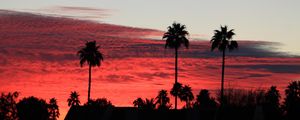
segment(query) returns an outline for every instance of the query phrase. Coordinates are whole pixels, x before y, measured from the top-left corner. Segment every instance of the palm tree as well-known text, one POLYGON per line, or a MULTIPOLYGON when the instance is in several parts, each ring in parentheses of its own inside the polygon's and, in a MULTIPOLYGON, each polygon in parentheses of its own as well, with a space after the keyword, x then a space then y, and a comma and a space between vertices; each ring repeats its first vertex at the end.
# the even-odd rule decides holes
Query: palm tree
MULTIPOLYGON (((177 66, 178 60, 178 49, 180 48, 181 44, 185 44, 184 45, 187 49, 189 45, 189 40, 187 39, 188 31, 186 31, 186 26, 179 23, 173 22, 175 23, 171 24, 173 25, 168 27, 168 31, 163 35, 163 39, 167 39, 166 40, 165 48, 170 48, 175 49, 175 83, 177 83, 178 79, 177 80, 178 68, 178 64, 177 66)), ((175 97, 175 109, 177 109, 177 94, 175 97)))
POLYGON ((136 98, 138 99, 134 100, 133 105, 134 103, 134 106, 139 108, 140 109, 147 110, 151 110, 155 109, 156 103, 155 103, 153 98, 149 99, 146 98, 144 101, 142 98, 136 98))
POLYGON ((230 49, 228 50, 231 51, 238 48, 238 45, 237 41, 232 40, 232 38, 235 34, 233 29, 232 29, 228 31, 227 26, 221 26, 221 30, 216 30, 214 31, 214 35, 211 40, 211 51, 212 51, 216 48, 218 48, 220 52, 224 53, 223 54, 222 61, 222 71, 221 88, 221 105, 223 104, 224 94, 224 77, 225 59, 225 53, 226 49, 230 49))
POLYGON ((60 113, 59 112, 59 108, 57 104, 57 100, 55 98, 51 98, 49 104, 48 105, 49 115, 50 113, 49 118, 49 120, 57 120, 59 117, 60 113))
POLYGON ((134 107, 142 108, 143 107, 145 103, 143 99, 141 98, 137 98, 137 99, 133 101, 134 107))
POLYGON ((197 96, 196 103, 195 101, 194 108, 198 108, 199 110, 199 108, 206 109, 212 109, 216 108, 217 104, 218 103, 216 103, 214 98, 210 97, 210 94, 208 90, 206 89, 202 89, 197 96))
POLYGON ((283 109, 284 109, 286 113, 286 117, 290 120, 296 120, 296 118, 299 118, 300 110, 300 81, 292 81, 288 86, 285 91, 285 96, 286 96, 284 100, 283 109))
POLYGON ((70 98, 68 98, 67 103, 68 101, 68 106, 79 106, 80 105, 79 94, 75 91, 73 91, 72 93, 71 91, 70 98))
POLYGON ((146 98, 145 102, 144 106, 145 104, 144 109, 149 110, 154 110, 156 105, 153 98, 150 99, 146 98))
POLYGON ((156 104, 158 104, 158 109, 168 109, 172 106, 169 105, 170 99, 168 96, 167 90, 161 90, 156 98, 157 102, 156 100, 156 104))
POLYGON ((103 61, 103 57, 102 53, 98 50, 100 46, 98 46, 96 45, 96 41, 92 41, 90 42, 86 42, 85 47, 81 48, 78 52, 77 55, 78 53, 80 60, 80 62, 81 68, 86 62, 89 66, 89 77, 88 94, 88 101, 90 101, 90 97, 91 81, 91 67, 99 66, 98 67, 101 65, 101 61, 103 61))
POLYGON ((194 99, 194 95, 193 95, 191 87, 187 85, 185 85, 181 90, 180 95, 179 93, 179 97, 181 101, 185 101, 186 103, 186 108, 189 109, 190 107, 190 102, 194 99))
POLYGON ((177 96, 179 96, 182 88, 182 84, 178 82, 174 83, 173 87, 170 92, 171 95, 174 96, 175 96, 175 109, 177 109, 177 96))

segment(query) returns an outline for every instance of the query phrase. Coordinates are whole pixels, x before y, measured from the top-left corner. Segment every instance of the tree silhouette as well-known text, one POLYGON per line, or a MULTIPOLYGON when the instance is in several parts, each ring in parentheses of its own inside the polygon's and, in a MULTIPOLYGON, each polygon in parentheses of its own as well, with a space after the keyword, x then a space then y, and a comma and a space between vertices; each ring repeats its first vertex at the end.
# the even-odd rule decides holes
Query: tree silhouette
POLYGON ((151 110, 155 109, 156 103, 155 105, 155 101, 152 97, 151 99, 146 98, 144 108, 147 110, 151 110))
POLYGON ((133 105, 134 103, 134 107, 143 108, 144 104, 145 104, 143 99, 141 98, 136 98, 138 99, 134 100, 133 105))
POLYGON ((133 105, 134 103, 134 106, 139 108, 140 109, 147 110, 151 110, 155 109, 156 105, 155 100, 153 98, 149 99, 147 97, 144 101, 142 98, 136 98, 138 99, 134 100, 133 105))
POLYGON ((2 93, 0 97, 0 120, 17 120, 18 117, 17 116, 16 99, 18 98, 19 94, 20 93, 16 92, 10 93, 10 92, 7 94, 2 93))
POLYGON ((180 95, 181 90, 182 88, 182 84, 178 82, 174 83, 173 87, 170 92, 171 95, 175 97, 175 105, 175 109, 177 109, 177 105, 176 107, 177 102, 177 98, 176 98, 179 94, 180 95))
POLYGON ((168 96, 167 90, 161 90, 156 98, 156 104, 159 106, 157 108, 162 110, 166 110, 170 108, 171 106, 170 104, 169 106, 170 98, 168 96))
POLYGON ((104 108, 113 107, 112 103, 105 98, 99 98, 94 100, 92 99, 88 102, 84 105, 86 106, 90 106, 100 108, 104 108))
POLYGON ((216 108, 217 104, 214 98, 211 98, 210 95, 209 91, 206 89, 202 89, 197 96, 196 103, 195 101, 194 108, 212 109, 216 108))
POLYGON ((231 51, 238 48, 238 43, 236 41, 232 40, 232 38, 235 34, 233 29, 232 29, 228 31, 227 26, 221 26, 221 30, 216 30, 214 31, 214 35, 211 40, 211 51, 212 51, 216 48, 218 48, 220 52, 224 53, 223 54, 222 59, 222 71, 221 88, 221 105, 222 107, 224 96, 224 81, 225 63, 225 53, 226 49, 230 49, 228 50, 231 51))
POLYGON ((81 48, 77 53, 78 54, 80 59, 80 62, 81 68, 86 62, 89 66, 89 77, 88 94, 88 101, 90 100, 90 96, 91 82, 91 67, 99 66, 98 67, 101 65, 101 61, 103 61, 103 57, 102 53, 98 50, 99 48, 100 47, 96 45, 96 41, 92 41, 90 42, 86 42, 85 47, 81 48))
POLYGON ((67 100, 69 108, 71 106, 79 106, 80 104, 79 95, 76 91, 72 91, 74 92, 71 92, 70 96, 67 100))
POLYGON ((30 96, 32 97, 24 98, 20 101, 17 104, 17 108, 19 120, 48 120, 49 118, 48 108, 48 104, 44 101, 46 100, 35 98, 37 97, 30 96))
POLYGON ((290 83, 285 91, 286 97, 284 101, 284 105, 283 107, 287 114, 285 115, 287 115, 287 119, 290 120, 297 120, 299 119, 300 111, 300 81, 294 81, 290 83))
POLYGON ((57 100, 55 98, 51 98, 49 102, 48 109, 48 111, 50 115, 49 116, 49 120, 57 120, 59 117, 60 113, 59 112, 59 108, 57 104, 57 100))
MULTIPOLYGON (((171 24, 173 25, 168 27, 168 31, 163 35, 163 39, 167 39, 166 40, 165 48, 170 48, 175 49, 175 85, 178 81, 177 75, 178 73, 178 49, 180 48, 181 44, 185 44, 184 45, 187 49, 189 45, 189 40, 187 39, 188 31, 186 31, 186 26, 179 23, 173 22, 175 23, 171 24)), ((177 95, 176 93, 175 100, 175 109, 177 109, 177 95)))
POLYGON ((271 86, 268 90, 265 95, 265 99, 263 109, 264 107, 265 115, 267 120, 281 120, 281 113, 282 115, 280 108, 280 97, 281 97, 278 90, 277 91, 276 86, 271 86))
POLYGON ((186 108, 188 109, 192 107, 191 106, 190 102, 194 99, 194 95, 193 95, 191 87, 187 85, 184 86, 184 88, 183 86, 179 95, 179 97, 181 101, 185 101, 186 103, 185 109, 186 108))

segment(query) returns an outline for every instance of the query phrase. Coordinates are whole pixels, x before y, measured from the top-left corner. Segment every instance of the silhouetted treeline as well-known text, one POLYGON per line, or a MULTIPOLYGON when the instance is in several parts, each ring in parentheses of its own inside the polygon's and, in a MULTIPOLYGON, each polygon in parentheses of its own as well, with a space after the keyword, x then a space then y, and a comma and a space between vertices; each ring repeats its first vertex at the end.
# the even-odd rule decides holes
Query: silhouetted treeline
MULTIPOLYGON (((230 120, 234 119, 241 120, 239 119, 248 120, 256 119, 273 120, 300 120, 300 81, 292 81, 285 90, 285 97, 283 102, 280 102, 281 96, 275 85, 268 88, 270 89, 264 90, 259 89, 255 90, 233 89, 228 89, 224 90, 223 103, 222 107, 220 104, 221 100, 221 94, 220 92, 216 94, 216 99, 211 96, 209 91, 205 89, 201 90, 194 101, 191 96, 192 93, 191 88, 187 86, 186 88, 179 83, 175 84, 170 93, 177 89, 178 96, 183 101, 187 102, 186 96, 190 96, 188 99, 191 100, 182 108, 193 111, 198 111, 201 118, 205 120, 208 119, 226 120, 230 119, 230 120), (187 89, 188 92, 184 92, 183 88, 187 89)), ((163 110, 167 110, 171 109, 171 104, 166 90, 161 90, 156 98, 146 98, 144 101, 142 98, 138 98, 133 102, 134 106, 139 108, 143 110, 162 110, 161 108, 165 108, 163 110), (162 97, 165 100, 161 100, 162 97)))
MULTIPOLYGON (((220 106, 220 93, 216 94, 216 99, 210 95, 209 91, 205 89, 201 90, 194 101, 191 97, 192 90, 189 86, 185 85, 187 87, 179 87, 178 93, 178 97, 182 99, 186 104, 183 108, 185 114, 197 112, 200 118, 204 120, 224 120, 231 119, 229 120, 237 119, 250 120, 254 119, 275 120, 299 120, 300 110, 300 81, 294 81, 289 84, 285 90, 285 97, 282 102, 280 102, 281 96, 275 85, 266 90, 253 90, 231 89, 224 90, 223 107, 220 106), (189 103, 187 105, 187 99, 189 99, 189 103), (191 96, 186 99, 185 96, 191 96)), ((54 98, 50 99, 49 102, 46 101, 33 96, 27 97, 17 101, 19 95, 18 91, 13 93, 2 93, 0 99, 0 120, 56 120, 59 116, 59 111, 56 99, 54 98)), ((149 111, 158 110, 162 112, 171 110, 172 106, 167 90, 161 90, 155 98, 146 99, 138 98, 132 103, 142 111, 146 110, 149 111)), ((99 98, 97 99, 92 99, 88 102, 84 104, 85 108, 95 109, 101 109, 112 108, 114 107, 110 101, 105 98, 99 98)), ((71 92, 70 97, 67 101, 69 106, 80 106, 81 103, 77 92, 71 92)))
POLYGON ((58 119, 60 114, 59 112, 59 108, 57 104, 57 102, 55 98, 51 98, 48 104, 45 100, 37 98, 32 96, 28 97, 26 97, 17 102, 16 99, 18 98, 19 94, 18 92, 10 93, 10 92, 6 94, 2 92, 0 99, 0 120, 56 120, 58 119))

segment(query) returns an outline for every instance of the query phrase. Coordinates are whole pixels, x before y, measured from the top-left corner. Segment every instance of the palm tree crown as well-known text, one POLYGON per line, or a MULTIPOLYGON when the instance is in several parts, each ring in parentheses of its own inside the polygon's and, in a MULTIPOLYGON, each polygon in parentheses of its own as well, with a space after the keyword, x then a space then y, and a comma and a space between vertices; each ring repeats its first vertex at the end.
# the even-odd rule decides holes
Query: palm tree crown
POLYGON ((169 106, 170 98, 168 96, 167 90, 161 90, 156 98, 157 102, 156 100, 156 104, 158 104, 158 109, 168 109, 172 106, 170 104, 169 106))
POLYGON ((75 91, 73 91, 72 93, 71 91, 70 98, 68 98, 67 103, 68 101, 68 106, 79 106, 80 105, 79 94, 75 91))
POLYGON ((214 31, 214 35, 211 40, 211 51, 212 51, 216 48, 217 48, 221 51, 225 51, 227 47, 230 51, 238 48, 238 44, 237 41, 232 40, 232 37, 236 34, 232 31, 234 31, 234 29, 232 29, 228 31, 228 30, 227 26, 221 26, 221 30, 216 30, 214 31))
POLYGON ((103 57, 102 53, 98 50, 100 46, 96 46, 96 41, 92 41, 90 42, 86 42, 85 47, 81 48, 78 52, 78 54, 80 58, 80 65, 83 66, 87 61, 87 64, 93 66, 93 67, 95 66, 99 66, 101 65, 101 61, 103 61, 103 57))
POLYGON ((194 95, 193 95, 191 87, 187 85, 186 85, 183 87, 182 88, 179 96, 180 100, 187 102, 186 103, 186 108, 190 108, 190 102, 194 99, 194 95))
POLYGON ((187 35, 189 35, 188 31, 186 31, 186 26, 179 23, 174 22, 171 27, 170 25, 168 28, 168 31, 163 35, 163 39, 167 39, 166 40, 165 48, 170 47, 168 48, 173 48, 177 49, 182 45, 180 44, 184 44, 184 45, 187 49, 189 45, 189 40, 187 39, 187 35))

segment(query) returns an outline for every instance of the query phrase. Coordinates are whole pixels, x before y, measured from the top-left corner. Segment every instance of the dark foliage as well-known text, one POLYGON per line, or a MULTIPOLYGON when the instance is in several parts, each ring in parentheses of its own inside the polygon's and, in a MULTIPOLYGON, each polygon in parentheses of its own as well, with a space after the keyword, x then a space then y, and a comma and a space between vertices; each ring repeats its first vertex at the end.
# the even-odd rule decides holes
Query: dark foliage
POLYGON ((154 99, 153 98, 149 99, 147 97, 144 101, 142 98, 136 98, 138 99, 134 100, 133 104, 135 105, 133 106, 140 108, 138 109, 147 110, 154 110, 156 106, 156 103, 154 99))
POLYGON ((17 105, 18 114, 19 120, 48 120, 49 116, 48 107, 48 105, 45 100, 36 98, 37 97, 30 96, 32 97, 23 98, 17 105))
POLYGON ((51 98, 49 102, 48 109, 48 111, 50 115, 49 116, 49 120, 57 120, 59 117, 60 113, 59 112, 59 108, 57 104, 57 100, 55 98, 51 98))
POLYGON ((214 98, 210 97, 210 94, 208 90, 206 89, 202 89, 197 96, 196 102, 194 104, 194 108, 197 109, 212 109, 212 110, 216 109, 217 105, 217 104, 214 98))
POLYGON ((156 98, 157 109, 163 110, 167 110, 171 108, 170 99, 168 96, 168 94, 167 90, 163 90, 159 91, 159 92, 156 98))
POLYGON ((276 88, 276 86, 271 86, 268 90, 265 95, 265 100, 263 105, 263 109, 265 117, 266 120, 281 120, 282 118, 282 112, 280 108, 280 96, 279 92, 276 88))
POLYGON ((113 107, 112 103, 105 98, 99 98, 94 100, 92 99, 88 102, 84 105, 86 106, 89 106, 99 108, 104 108, 113 107))
POLYGON ((180 93, 182 90, 182 84, 178 82, 176 83, 174 83, 173 87, 170 92, 171 95, 176 96, 180 95, 180 93))
POLYGON ((0 97, 0 120, 17 120, 18 116, 17 118, 17 115, 16 100, 19 95, 19 93, 17 92, 10 93, 10 92, 7 94, 2 93, 0 97))
POLYGON ((74 92, 71 92, 70 96, 67 101, 68 102, 68 106, 79 106, 80 104, 79 95, 76 91, 72 91, 74 92))
POLYGON ((194 99, 194 96, 192 92, 192 88, 190 86, 186 85, 184 86, 183 86, 179 93, 179 97, 181 101, 185 101, 186 103, 187 104, 183 107, 186 109, 190 109, 191 107, 191 103, 194 99))
POLYGON ((290 83, 285 91, 286 97, 284 100, 283 110, 284 109, 286 113, 286 119, 291 120, 299 120, 300 116, 300 81, 294 81, 290 83))

